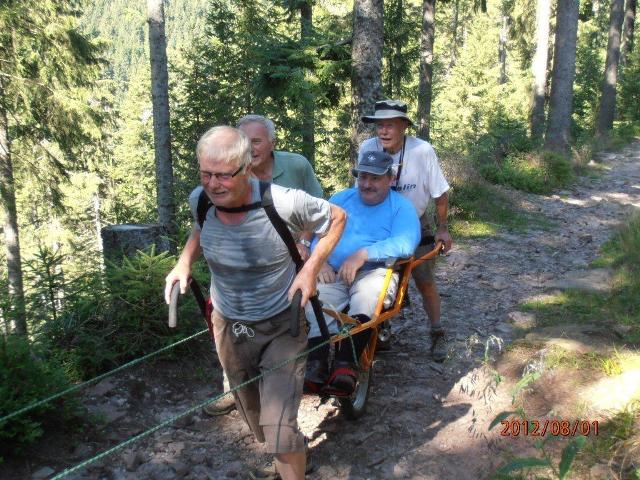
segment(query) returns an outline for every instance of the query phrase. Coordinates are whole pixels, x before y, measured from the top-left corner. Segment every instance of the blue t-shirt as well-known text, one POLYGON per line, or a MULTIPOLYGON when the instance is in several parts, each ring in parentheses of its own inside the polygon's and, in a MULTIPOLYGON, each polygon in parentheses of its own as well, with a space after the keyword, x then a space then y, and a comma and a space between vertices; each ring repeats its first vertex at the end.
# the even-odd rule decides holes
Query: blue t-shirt
POLYGON ((373 206, 363 203, 356 188, 350 188, 333 195, 328 202, 341 206, 347 213, 347 222, 342 236, 329 258, 328 263, 337 271, 345 260, 359 249, 366 247, 369 259, 367 263, 379 263, 393 257, 407 257, 413 254, 420 240, 420 224, 415 209, 409 200, 394 191, 390 191, 385 200, 378 204, 373 206))

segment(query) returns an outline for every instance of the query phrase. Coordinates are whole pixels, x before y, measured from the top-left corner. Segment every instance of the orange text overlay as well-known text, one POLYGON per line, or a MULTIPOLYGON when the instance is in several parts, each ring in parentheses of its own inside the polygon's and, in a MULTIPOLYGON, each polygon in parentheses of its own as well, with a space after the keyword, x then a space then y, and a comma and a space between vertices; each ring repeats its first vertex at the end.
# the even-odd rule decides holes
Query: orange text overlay
POLYGON ((599 425, 597 420, 561 420, 555 419, 537 420, 509 419, 501 421, 502 428, 500 432, 501 436, 513 437, 522 436, 542 437, 546 435, 569 437, 580 436, 598 435, 599 431, 599 425))

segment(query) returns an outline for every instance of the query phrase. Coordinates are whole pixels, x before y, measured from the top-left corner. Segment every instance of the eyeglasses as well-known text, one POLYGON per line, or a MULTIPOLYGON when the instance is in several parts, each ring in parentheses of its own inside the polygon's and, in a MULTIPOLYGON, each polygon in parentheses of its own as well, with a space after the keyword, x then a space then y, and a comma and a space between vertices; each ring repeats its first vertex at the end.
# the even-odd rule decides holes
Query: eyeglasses
POLYGON ((244 165, 238 168, 235 172, 231 173, 215 173, 203 171, 200 171, 200 176, 201 180, 207 183, 214 177, 220 182, 224 182, 229 181, 234 177, 240 173, 245 167, 244 165))

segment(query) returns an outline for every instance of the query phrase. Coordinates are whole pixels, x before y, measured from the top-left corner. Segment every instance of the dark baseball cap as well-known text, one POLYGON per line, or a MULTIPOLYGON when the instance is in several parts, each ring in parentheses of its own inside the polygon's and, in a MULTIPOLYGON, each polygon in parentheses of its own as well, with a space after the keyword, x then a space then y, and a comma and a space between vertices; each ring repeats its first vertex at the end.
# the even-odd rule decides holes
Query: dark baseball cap
POLYGON ((393 158, 388 153, 380 151, 368 151, 363 154, 358 165, 352 169, 352 173, 356 178, 359 172, 364 172, 376 175, 382 175, 388 173, 391 169, 393 165, 393 158))

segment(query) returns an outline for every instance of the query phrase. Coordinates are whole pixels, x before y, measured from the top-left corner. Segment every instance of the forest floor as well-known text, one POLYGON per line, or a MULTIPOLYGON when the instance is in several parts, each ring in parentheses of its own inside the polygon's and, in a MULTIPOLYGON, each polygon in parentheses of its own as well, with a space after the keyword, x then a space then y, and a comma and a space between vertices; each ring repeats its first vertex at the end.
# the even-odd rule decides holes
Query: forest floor
MULTIPOLYGON (((599 422, 601 436, 610 422, 640 395, 640 363, 617 362, 614 369, 601 368, 620 358, 637 360, 637 350, 623 344, 624 329, 612 326, 605 317, 596 323, 541 322, 534 309, 522 307, 559 298, 564 291, 606 291, 612 283, 610 270, 591 268, 604 242, 640 208, 640 141, 616 153, 602 154, 589 175, 582 176, 569 188, 547 197, 506 190, 514 205, 529 217, 529 225, 520 230, 500 231, 492 237, 460 239, 448 256, 439 259, 437 274, 443 302, 443 319, 449 334, 449 356, 443 364, 431 362, 425 314, 415 288, 410 288, 410 304, 393 324, 394 341, 391 350, 377 355, 367 413, 358 421, 348 421, 332 401, 322 404, 317 396, 304 396, 299 418, 302 430, 311 439, 310 448, 315 469, 308 479, 485 479, 515 457, 542 457, 533 435, 501 435, 501 424, 489 431, 489 425, 499 413, 523 407, 529 420, 582 420, 590 422, 591 432, 569 478, 634 478, 628 469, 631 457, 640 458, 639 439, 620 446, 609 436, 605 451, 597 446, 593 422, 599 422), (598 359, 599 368, 574 368, 584 358, 598 359), (535 382, 523 386, 522 377, 537 373, 535 382)), ((190 358, 154 361, 106 380, 84 391, 83 402, 99 421, 80 431, 47 435, 28 455, 28 461, 8 459, 0 468, 1 479, 48 478, 214 396, 221 388, 218 362, 207 338, 195 340, 190 358)), ((198 411, 67 477, 75 479, 200 479, 247 478, 248 468, 263 464, 268 458, 235 412, 225 417, 210 418, 198 411)), ((545 450, 557 470, 562 449, 571 442, 571 433, 547 444, 545 450)))

